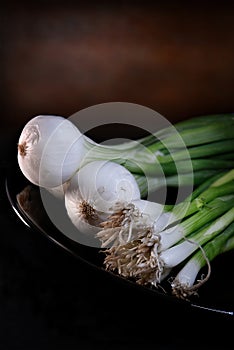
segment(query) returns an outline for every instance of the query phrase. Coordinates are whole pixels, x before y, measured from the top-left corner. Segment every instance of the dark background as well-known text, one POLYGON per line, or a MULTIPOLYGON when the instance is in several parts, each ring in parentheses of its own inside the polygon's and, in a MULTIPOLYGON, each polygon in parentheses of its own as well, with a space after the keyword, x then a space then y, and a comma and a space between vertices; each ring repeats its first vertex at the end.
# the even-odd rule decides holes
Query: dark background
POLYGON ((32 2, 4 5, 1 11, 1 59, 2 109, 1 118, 2 124, 6 129, 18 128, 35 114, 57 114, 68 116, 83 108, 99 103, 113 101, 133 102, 151 107, 170 120, 176 120, 193 115, 233 111, 234 52, 233 41, 234 28, 233 19, 234 13, 230 3, 223 1, 218 2, 210 1, 154 2, 125 1, 111 2, 89 2, 86 6, 79 2, 39 2, 37 6, 32 2))
POLYGON ((96 104, 113 101, 131 102, 144 105, 154 109, 172 122, 197 115, 230 112, 234 111, 234 10, 230 2, 185 2, 149 2, 129 1, 84 3, 67 1, 29 3, 24 1, 19 3, 9 2, 1 5, 0 21, 1 105, 0 123, 1 131, 1 185, 0 200, 2 224, 0 246, 0 346, 1 350, 16 349, 84 349, 91 348, 134 349, 138 347, 167 349, 205 347, 229 348, 227 344, 232 337, 231 328, 234 322, 202 312, 193 312, 175 308, 119 283, 102 273, 74 258, 39 234, 28 229, 20 222, 6 200, 4 182, 9 164, 16 155, 16 139, 19 132, 28 119, 37 114, 56 114, 68 117, 83 108, 96 104), (226 329, 220 334, 221 325, 226 329))

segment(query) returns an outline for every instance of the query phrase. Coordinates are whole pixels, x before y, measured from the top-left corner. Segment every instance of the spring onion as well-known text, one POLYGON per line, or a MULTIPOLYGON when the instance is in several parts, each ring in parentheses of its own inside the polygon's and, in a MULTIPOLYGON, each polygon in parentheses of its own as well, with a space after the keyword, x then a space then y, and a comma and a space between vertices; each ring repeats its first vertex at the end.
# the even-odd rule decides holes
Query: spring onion
POLYGON ((106 246, 114 242, 117 244, 130 240, 139 231, 140 227, 144 227, 152 221, 157 222, 157 227, 163 228, 168 220, 167 213, 163 213, 166 205, 141 199, 141 184, 138 183, 132 173, 119 164, 108 161, 93 161, 85 165, 77 172, 73 176, 66 187, 64 198, 66 211, 73 224, 77 227, 80 232, 93 235, 97 232, 97 236, 102 242, 102 247, 106 246), (104 236, 102 238, 100 232, 100 227, 106 228, 103 231, 104 236), (118 228, 121 221, 121 229, 118 228), (110 224, 109 216, 112 220, 110 224))
POLYGON ((198 295, 198 289, 206 282, 207 282, 211 274, 211 262, 218 256, 230 250, 234 250, 234 222, 225 229, 219 234, 205 244, 199 249, 196 252, 182 267, 174 278, 170 278, 170 282, 172 289, 172 294, 179 298, 187 300, 193 295, 198 295), (200 279, 196 280, 200 272, 205 265, 208 265, 208 271, 204 278, 203 274, 200 279))
MULTIPOLYGON (((234 196, 230 201, 230 203, 228 199, 227 201, 230 205, 229 210, 224 210, 224 214, 220 216, 209 224, 208 226, 203 229, 201 229, 191 235, 192 234, 188 235, 188 239, 183 240, 180 242, 161 252, 160 257, 162 267, 159 266, 160 269, 165 267, 171 268, 179 264, 189 256, 200 246, 207 242, 217 234, 219 233, 231 223, 234 221, 234 196)), ((220 198, 221 203, 227 200, 224 198, 220 198)))
POLYGON ((39 115, 29 120, 29 121, 24 127, 20 135, 18 143, 18 162, 21 170, 25 177, 33 184, 48 188, 59 186, 66 182, 77 169, 77 162, 82 160, 84 155, 82 136, 77 128, 69 120, 59 116, 43 115, 39 115))
MULTIPOLYGON (((83 166, 89 162, 97 160, 109 160, 121 164, 134 174, 138 174, 159 178, 159 182, 164 176, 168 178, 172 177, 172 183, 178 174, 185 177, 197 172, 197 183, 202 183, 202 174, 209 170, 217 172, 221 169, 233 167, 232 161, 223 159, 206 159, 214 155, 215 149, 219 149, 218 153, 223 154, 227 152, 233 153, 232 147, 234 138, 233 133, 234 119, 233 114, 226 114, 193 118, 158 131, 154 134, 135 141, 124 142, 119 145, 102 145, 95 142, 80 132, 77 126, 68 119, 60 116, 37 116, 31 119, 24 127, 20 135, 18 143, 18 161, 20 168, 29 181, 42 187, 51 188, 60 186, 67 181, 83 166)), ((192 175, 188 181, 193 184, 192 175)))
POLYGON ((130 203, 134 200, 140 199, 140 193, 138 185, 133 176, 127 169, 120 165, 109 161, 93 161, 82 167, 70 180, 65 193, 65 205, 68 215, 75 226, 83 233, 92 233, 99 228, 100 222, 104 221, 110 213, 113 213, 113 207, 118 203, 130 203))

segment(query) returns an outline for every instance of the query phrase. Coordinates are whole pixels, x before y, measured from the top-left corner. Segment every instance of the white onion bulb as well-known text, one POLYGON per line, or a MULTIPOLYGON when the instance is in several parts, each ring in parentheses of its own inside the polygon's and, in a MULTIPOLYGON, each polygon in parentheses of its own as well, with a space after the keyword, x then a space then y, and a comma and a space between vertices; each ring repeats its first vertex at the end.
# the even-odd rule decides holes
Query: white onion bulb
POLYGON ((96 234, 100 229, 100 223, 107 219, 108 216, 113 213, 116 203, 127 203, 140 198, 140 191, 133 175, 123 166, 113 162, 107 161, 93 161, 84 166, 70 179, 68 188, 66 189, 65 196, 65 206, 69 217, 78 230, 86 234, 96 234))
POLYGON ((70 121, 64 117, 49 115, 40 115, 31 119, 24 127, 19 138, 18 145, 18 163, 22 172, 27 179, 34 184, 39 186, 48 188, 60 186, 68 180, 75 172, 84 156, 83 136, 75 125, 70 121))

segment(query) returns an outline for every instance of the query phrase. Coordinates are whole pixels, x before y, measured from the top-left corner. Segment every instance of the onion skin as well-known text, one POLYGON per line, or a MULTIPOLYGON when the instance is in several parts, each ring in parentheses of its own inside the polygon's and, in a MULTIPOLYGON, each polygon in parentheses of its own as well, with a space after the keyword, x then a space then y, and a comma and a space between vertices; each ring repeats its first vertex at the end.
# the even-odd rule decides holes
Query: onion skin
POLYGON ((68 181, 78 168, 84 156, 83 136, 75 125, 67 119, 61 116, 45 115, 40 115, 31 119, 24 127, 20 135, 18 143, 18 152, 17 156, 19 167, 26 178, 32 183, 39 186, 47 188, 51 188, 59 186, 68 181))

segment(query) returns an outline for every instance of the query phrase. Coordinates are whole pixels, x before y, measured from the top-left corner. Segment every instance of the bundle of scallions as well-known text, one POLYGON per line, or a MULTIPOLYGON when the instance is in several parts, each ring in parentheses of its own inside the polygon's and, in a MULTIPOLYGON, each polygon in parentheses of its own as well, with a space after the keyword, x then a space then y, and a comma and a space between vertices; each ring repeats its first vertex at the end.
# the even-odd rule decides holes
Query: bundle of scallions
POLYGON ((137 283, 153 285, 157 287, 179 264, 184 265, 179 274, 174 279, 172 285, 174 294, 185 298, 197 288, 194 282, 201 267, 220 253, 233 248, 234 190, 234 114, 218 114, 194 117, 170 126, 138 140, 127 141, 117 145, 100 145, 81 133, 76 125, 66 118, 50 115, 40 115, 33 118, 24 126, 18 141, 18 164, 25 177, 33 184, 46 189, 63 200, 66 211, 71 221, 81 233, 94 237, 105 253, 104 264, 108 270, 116 271, 122 276, 135 279, 137 283), (195 188, 186 199, 174 205, 147 201, 147 195, 164 186, 180 187, 185 185, 191 185, 195 188))
MULTIPOLYGON (((187 299, 192 295, 196 294, 199 287, 209 278, 211 270, 211 261, 220 254, 234 248, 234 169, 211 177, 193 191, 190 197, 170 208, 166 206, 161 215, 168 214, 169 218, 168 222, 161 230, 157 230, 156 222, 151 219, 146 222, 142 219, 142 215, 132 218, 131 231, 135 230, 131 237, 121 241, 119 240, 104 250, 105 256, 104 263, 107 270, 115 271, 121 276, 135 280, 138 284, 158 286, 168 275, 173 294, 180 298, 187 299), (207 277, 199 279, 199 274, 204 265, 208 265, 207 277), (173 271, 177 271, 175 277, 173 271)), ((130 230, 130 222, 126 223, 123 219, 116 224, 116 213, 104 223, 103 228, 98 234, 105 244, 106 240, 111 238, 111 230, 118 228, 118 232, 123 238, 123 232, 130 230)))

